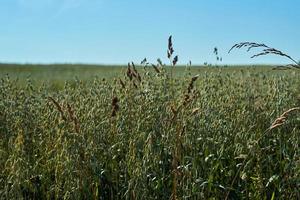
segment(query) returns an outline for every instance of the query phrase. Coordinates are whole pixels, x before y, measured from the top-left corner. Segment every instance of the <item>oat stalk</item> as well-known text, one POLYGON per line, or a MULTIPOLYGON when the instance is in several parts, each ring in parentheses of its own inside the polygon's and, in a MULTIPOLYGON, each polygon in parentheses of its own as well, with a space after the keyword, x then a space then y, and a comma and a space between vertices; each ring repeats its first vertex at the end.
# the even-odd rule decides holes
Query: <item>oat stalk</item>
POLYGON ((229 53, 234 49, 236 49, 247 48, 247 52, 251 51, 253 49, 258 48, 262 48, 261 52, 258 53, 251 56, 251 58, 268 55, 276 55, 287 58, 295 64, 291 64, 284 66, 278 66, 280 67, 291 68, 295 68, 300 69, 300 64, 293 58, 287 54, 279 50, 268 46, 262 43, 248 42, 240 42, 242 43, 238 43, 232 46, 230 50, 227 52, 229 53))

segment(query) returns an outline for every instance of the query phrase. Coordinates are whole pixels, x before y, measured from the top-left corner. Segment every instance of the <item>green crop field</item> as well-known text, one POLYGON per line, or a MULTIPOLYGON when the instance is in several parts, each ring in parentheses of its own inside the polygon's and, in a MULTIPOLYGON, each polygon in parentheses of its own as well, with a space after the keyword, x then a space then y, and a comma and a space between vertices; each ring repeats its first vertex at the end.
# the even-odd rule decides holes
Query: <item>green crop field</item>
POLYGON ((200 67, 184 67, 156 65, 143 67, 78 65, 13 65, 1 64, 0 72, 0 199, 170 199, 300 199, 300 117, 299 113, 300 97, 300 69, 272 70, 272 66, 200 67))
POLYGON ((300 200, 300 39, 300 0, 269 1, 249 0, 179 1, 133 0, 0 0, 0 200, 300 200))

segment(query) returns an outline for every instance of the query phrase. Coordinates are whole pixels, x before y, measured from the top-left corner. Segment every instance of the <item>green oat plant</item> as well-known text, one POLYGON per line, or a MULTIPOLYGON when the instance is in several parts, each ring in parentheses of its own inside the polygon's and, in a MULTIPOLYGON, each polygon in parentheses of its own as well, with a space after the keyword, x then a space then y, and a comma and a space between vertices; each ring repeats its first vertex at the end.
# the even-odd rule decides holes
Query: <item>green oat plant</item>
MULTIPOLYGON (((233 45, 231 48, 228 52, 229 53, 234 49, 247 48, 247 52, 255 48, 262 48, 262 51, 250 57, 253 58, 261 56, 269 55, 271 54, 287 58, 294 63, 292 64, 285 65, 281 66, 277 66, 277 67, 273 69, 289 69, 293 68, 300 69, 300 65, 297 61, 287 54, 277 49, 273 48, 261 43, 249 42, 243 42, 233 45)), ((279 127, 285 124, 287 119, 290 114, 295 112, 300 111, 300 107, 295 107, 286 111, 277 118, 265 132, 262 136, 257 142, 263 138, 266 134, 279 127)), ((233 185, 235 181, 238 174, 243 166, 244 166, 245 162, 240 166, 240 167, 231 185, 233 185)), ((275 199, 275 192, 273 192, 272 195, 271 199, 275 199)), ((227 194, 225 199, 228 199, 230 192, 230 190, 227 194)), ((276 177, 275 174, 272 178, 276 177)))
POLYGON ((221 68, 194 68, 188 65, 184 68, 177 66, 176 62, 170 67, 159 58, 156 64, 149 64, 146 59, 140 67, 131 62, 122 71, 123 75, 112 79, 95 78, 88 81, 77 79, 72 82, 66 81, 62 89, 54 90, 47 84, 40 85, 29 79, 26 85, 8 77, 1 78, 0 86, 0 199, 148 199, 299 199, 300 118, 289 116, 297 113, 296 109, 281 115, 281 111, 288 107, 299 105, 299 70, 283 71, 278 72, 269 68, 233 67, 221 68), (270 130, 271 119, 279 118, 270 130))

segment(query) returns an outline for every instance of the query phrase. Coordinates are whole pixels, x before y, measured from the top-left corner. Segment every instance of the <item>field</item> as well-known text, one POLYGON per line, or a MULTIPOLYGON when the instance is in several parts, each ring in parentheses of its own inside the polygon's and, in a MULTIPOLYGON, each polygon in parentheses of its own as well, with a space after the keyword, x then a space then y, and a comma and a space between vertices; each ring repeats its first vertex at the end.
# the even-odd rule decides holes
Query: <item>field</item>
POLYGON ((272 66, 192 67, 159 65, 143 67, 80 65, 47 65, 43 66, 27 65, 22 66, 2 64, 0 68, 0 199, 206 199, 300 199, 300 117, 298 108, 300 104, 300 69, 272 70, 272 66))

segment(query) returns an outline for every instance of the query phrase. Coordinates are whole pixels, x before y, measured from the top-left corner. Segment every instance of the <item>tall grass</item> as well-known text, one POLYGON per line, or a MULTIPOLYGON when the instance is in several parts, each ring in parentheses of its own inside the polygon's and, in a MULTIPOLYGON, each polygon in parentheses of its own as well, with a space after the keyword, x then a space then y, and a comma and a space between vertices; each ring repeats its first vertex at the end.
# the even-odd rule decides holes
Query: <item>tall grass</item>
POLYGON ((58 91, 48 90, 46 86, 37 86, 30 81, 25 85, 19 85, 16 80, 11 80, 7 77, 1 80, 0 89, 0 172, 0 199, 226 199, 299 199, 300 155, 300 120, 295 109, 282 115, 282 110, 299 106, 299 70, 293 70, 279 74, 271 70, 263 72, 253 69, 229 69, 215 68, 210 71, 203 71, 195 76, 187 66, 181 77, 171 76, 167 66, 159 62, 151 67, 139 68, 130 62, 122 77, 111 80, 106 80, 95 78, 93 82, 85 82, 77 80, 76 84, 66 83, 63 89, 58 91), (275 122, 279 116, 286 121, 275 122))

